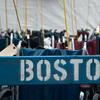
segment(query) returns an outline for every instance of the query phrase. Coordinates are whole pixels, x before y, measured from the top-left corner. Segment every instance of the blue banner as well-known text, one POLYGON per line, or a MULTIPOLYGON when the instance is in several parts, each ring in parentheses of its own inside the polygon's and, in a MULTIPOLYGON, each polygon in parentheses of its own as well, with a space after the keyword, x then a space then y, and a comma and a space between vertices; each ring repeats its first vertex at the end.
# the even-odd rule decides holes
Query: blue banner
POLYGON ((85 83, 94 84, 92 83, 100 84, 100 56, 40 56, 36 57, 30 56, 31 57, 23 56, 21 57, 0 57, 0 84, 16 85, 25 84, 71 84, 85 83))

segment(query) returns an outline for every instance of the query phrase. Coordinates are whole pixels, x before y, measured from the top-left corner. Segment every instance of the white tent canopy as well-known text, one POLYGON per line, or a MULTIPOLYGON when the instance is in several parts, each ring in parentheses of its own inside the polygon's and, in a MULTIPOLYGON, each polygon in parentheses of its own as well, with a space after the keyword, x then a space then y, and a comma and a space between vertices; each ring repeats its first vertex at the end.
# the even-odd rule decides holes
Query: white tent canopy
MULTIPOLYGON (((64 17, 64 13, 63 0, 26 0, 28 1, 27 5, 27 27, 32 30, 37 30, 41 28, 42 27, 45 29, 56 29, 61 30, 65 29, 64 17), (41 19, 43 19, 43 23, 41 25, 41 19), (41 14, 42 16, 44 18, 41 18, 41 14)), ((99 19, 100 11, 100 0, 66 0, 67 6, 67 16, 68 26, 69 34, 72 34, 72 27, 74 27, 74 33, 76 32, 76 28, 79 29, 84 28, 82 29, 86 29, 87 28, 92 30, 97 27, 97 26, 100 22, 100 17, 99 19), (72 1, 74 6, 72 10, 71 8, 71 5, 72 1), (72 22, 73 20, 73 24, 72 26, 72 22)), ((16 30, 20 29, 18 27, 18 23, 14 7, 13 0, 6 0, 7 1, 8 23, 8 28, 14 29, 16 30)), ((15 0, 16 2, 18 13, 22 29, 24 29, 25 23, 25 0, 15 0)), ((6 25, 5 10, 5 0, 1 0, 0 1, 0 15, 1 25, 2 29, 6 29, 6 25)))

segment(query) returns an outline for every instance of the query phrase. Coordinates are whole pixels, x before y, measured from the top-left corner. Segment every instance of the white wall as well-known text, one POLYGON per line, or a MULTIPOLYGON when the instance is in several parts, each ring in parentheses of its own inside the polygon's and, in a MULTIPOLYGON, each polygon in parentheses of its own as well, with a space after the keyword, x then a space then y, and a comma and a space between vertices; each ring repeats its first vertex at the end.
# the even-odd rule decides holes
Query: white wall
MULTIPOLYGON (((65 28, 64 20, 63 7, 63 0, 28 0, 28 28, 37 30, 41 28, 41 19, 39 11, 40 11, 41 7, 39 9, 39 5, 42 1, 43 6, 42 7, 43 11, 42 12, 44 20, 43 23, 44 21, 43 27, 47 29, 52 29, 50 28, 57 29, 61 30, 65 28)), ((100 13, 100 0, 74 0, 76 8, 73 9, 76 9, 76 14, 73 13, 73 17, 76 16, 76 24, 74 19, 74 33, 76 30, 76 26, 77 24, 77 29, 86 28, 90 28, 92 31, 100 22, 100 17, 99 19, 100 13), (88 19, 88 23, 87 25, 87 21, 88 19)), ((7 0, 8 18, 8 26, 9 28, 18 29, 18 23, 16 17, 15 11, 13 3, 13 0, 7 0)), ((21 24, 22 29, 24 28, 25 18, 24 19, 25 15, 24 4, 25 0, 16 0, 17 2, 17 4, 18 12, 21 24)), ((0 10, 1 24, 3 29, 7 28, 6 27, 5 16, 5 5, 4 7, 5 2, 4 1, 6 0, 0 0, 0 10)), ((71 12, 71 8, 70 4, 71 0, 66 0, 67 2, 67 18, 68 22, 69 34, 72 34, 72 25, 71 12)))

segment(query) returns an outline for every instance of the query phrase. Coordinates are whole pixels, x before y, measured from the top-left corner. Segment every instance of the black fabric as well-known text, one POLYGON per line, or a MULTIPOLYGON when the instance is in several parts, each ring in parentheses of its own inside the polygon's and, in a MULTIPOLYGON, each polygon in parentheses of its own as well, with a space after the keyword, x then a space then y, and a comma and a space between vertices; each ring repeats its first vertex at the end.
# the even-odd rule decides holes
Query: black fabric
POLYGON ((0 39, 0 51, 2 51, 6 46, 6 39, 0 39))
POLYGON ((97 36, 96 39, 96 54, 100 54, 100 36, 97 36))
MULTIPOLYGON (((79 100, 80 85, 68 84, 70 85, 32 85, 20 86, 20 90, 18 91, 20 91, 19 96, 20 100, 79 100)), ((80 55, 82 54, 82 50, 76 51, 71 51, 65 50, 55 49, 51 50, 47 49, 27 49, 23 48, 25 49, 21 49, 20 54, 22 56, 56 56, 61 55, 59 56, 74 55, 80 55)))
POLYGON ((20 86, 19 98, 21 98, 18 100, 79 100, 79 96, 80 88, 78 84, 74 85, 75 84, 70 84, 68 85, 30 85, 32 86, 28 85, 24 86, 20 86))
MULTIPOLYGON (((0 51, 1 51, 6 48, 6 46, 10 44, 10 39, 8 38, 2 38, 4 39, 0 39, 0 51)), ((17 43, 18 45, 19 39, 13 39, 13 42, 16 47, 17 43)))

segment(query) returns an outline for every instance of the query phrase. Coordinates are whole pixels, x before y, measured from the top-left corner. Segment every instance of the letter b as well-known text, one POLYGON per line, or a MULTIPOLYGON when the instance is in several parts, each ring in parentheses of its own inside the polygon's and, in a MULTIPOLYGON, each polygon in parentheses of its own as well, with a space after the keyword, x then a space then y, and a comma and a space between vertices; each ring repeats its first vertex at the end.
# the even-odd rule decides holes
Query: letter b
POLYGON ((21 60, 21 81, 26 81, 24 80, 28 81, 32 80, 34 76, 33 69, 33 62, 30 60, 21 60), (28 67, 27 69, 25 65, 29 66, 28 67), (28 74, 27 78, 26 75, 26 74, 28 74))

